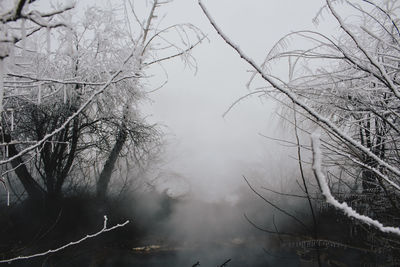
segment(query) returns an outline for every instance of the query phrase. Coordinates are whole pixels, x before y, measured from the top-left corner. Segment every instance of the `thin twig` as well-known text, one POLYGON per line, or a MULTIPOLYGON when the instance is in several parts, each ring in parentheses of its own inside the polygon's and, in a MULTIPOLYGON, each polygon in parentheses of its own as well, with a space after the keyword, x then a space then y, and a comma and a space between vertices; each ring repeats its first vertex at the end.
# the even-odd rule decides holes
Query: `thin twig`
POLYGON ((31 255, 23 256, 19 256, 14 258, 8 259, 0 260, 0 263, 11 263, 14 261, 29 259, 55 253, 59 251, 63 250, 71 246, 76 245, 94 237, 99 236, 99 235, 113 230, 118 228, 123 227, 129 223, 129 220, 128 220, 121 224, 117 224, 109 228, 107 228, 107 223, 108 219, 106 215, 105 214, 104 219, 103 228, 99 231, 93 234, 89 234, 82 238, 76 241, 73 241, 67 244, 62 246, 55 249, 51 249, 45 252, 43 252, 31 255))
POLYGON ((242 176, 249 187, 255 194, 267 203, 276 209, 294 220, 304 227, 305 229, 309 230, 308 228, 303 222, 293 215, 286 211, 281 208, 267 199, 263 196, 257 191, 252 186, 244 175, 242 176))

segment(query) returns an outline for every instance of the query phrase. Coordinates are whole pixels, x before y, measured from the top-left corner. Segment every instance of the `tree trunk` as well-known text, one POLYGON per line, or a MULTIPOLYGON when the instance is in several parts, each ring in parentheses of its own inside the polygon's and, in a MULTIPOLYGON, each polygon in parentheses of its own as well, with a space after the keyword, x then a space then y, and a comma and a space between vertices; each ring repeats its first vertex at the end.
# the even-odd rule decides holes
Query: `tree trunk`
POLYGON ((106 196, 108 187, 114 167, 120 153, 127 138, 127 131, 124 126, 122 126, 119 131, 115 144, 107 159, 102 171, 101 170, 97 184, 97 197, 100 199, 104 199, 106 196))
MULTIPOLYGON (((33 201, 33 202, 37 203, 41 202, 45 200, 45 192, 41 186, 33 179, 21 157, 18 157, 11 161, 12 168, 13 167, 16 174, 22 184, 28 195, 29 200, 33 201)), ((18 152, 14 144, 8 145, 9 156, 12 157, 18 154, 18 152)), ((8 144, 11 140, 11 136, 5 133, 4 137, 4 141, 8 144)))
MULTIPOLYGON (((63 169, 58 173, 56 181, 56 186, 55 190, 56 194, 57 194, 61 195, 62 187, 69 172, 71 168, 76 155, 75 155, 79 138, 79 119, 75 118, 73 122, 72 133, 72 138, 70 143, 71 147, 71 148, 69 152, 68 157, 63 169)), ((66 134, 66 137, 62 140, 60 141, 66 142, 68 137, 66 134)), ((64 148, 63 152, 65 150, 65 146, 64 148)), ((60 157, 62 156, 61 154, 60 157)))

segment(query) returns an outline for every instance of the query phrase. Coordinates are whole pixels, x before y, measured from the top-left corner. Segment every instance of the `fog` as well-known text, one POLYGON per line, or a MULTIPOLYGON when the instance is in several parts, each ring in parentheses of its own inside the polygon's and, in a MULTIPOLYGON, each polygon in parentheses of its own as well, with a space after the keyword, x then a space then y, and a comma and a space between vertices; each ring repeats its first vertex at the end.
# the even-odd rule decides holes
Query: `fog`
MULTIPOLYGON (((246 182, 245 177, 255 189, 289 212, 301 211, 306 201, 286 198, 266 191, 263 187, 289 193, 299 190, 296 180, 299 176, 295 149, 273 139, 293 140, 293 134, 276 113, 279 107, 275 100, 256 96, 247 97, 232 106, 239 99, 250 92, 245 86, 250 78, 249 67, 215 32, 195 1, 175 0, 164 7, 167 15, 160 24, 171 25, 181 23, 190 23, 201 29, 208 37, 192 51, 197 66, 187 66, 178 57, 149 70, 147 84, 147 99, 140 108, 148 122, 158 124, 165 135, 162 153, 156 170, 149 172, 149 177, 158 192, 147 190, 133 192, 121 209, 135 217, 131 223, 138 232, 143 231, 143 236, 134 241, 138 248, 156 245, 168 252, 164 255, 138 255, 122 254, 105 261, 104 266, 120 266, 139 263, 143 266, 195 266, 198 261, 203 266, 220 266, 229 259, 229 266, 265 266, 265 263, 298 266, 298 260, 285 260, 280 256, 287 256, 283 250, 269 254, 263 249, 274 248, 275 238, 256 228, 273 229, 278 225, 281 231, 300 227, 254 193, 246 182), (166 81, 162 88, 154 90, 166 81)), ((250 1, 210 0, 204 2, 219 25, 230 38, 240 45, 243 50, 260 63, 271 47, 286 33, 302 29, 314 29, 313 18, 322 4, 319 0, 298 1, 286 0, 276 1, 254 0, 250 1)), ((304 214, 296 213, 299 218, 308 219, 304 214)))
MULTIPOLYGON (((263 173, 264 179, 278 181, 279 177, 270 177, 274 170, 294 163, 289 157, 288 150, 276 143, 261 136, 281 137, 283 133, 292 138, 291 133, 287 133, 287 129, 280 126, 281 122, 280 118, 274 114, 277 108, 275 100, 253 96, 239 102, 224 118, 223 115, 232 103, 249 92, 246 85, 250 77, 249 68, 216 34, 195 1, 187 1, 177 0, 169 5, 168 14, 165 23, 178 22, 186 22, 193 23, 206 33, 209 39, 194 49, 193 54, 197 61, 197 71, 183 66, 178 58, 164 65, 168 73, 168 83, 161 89, 149 95, 152 102, 146 106, 146 112, 149 116, 149 120, 164 125, 167 134, 166 161, 165 169, 181 174, 189 180, 192 193, 209 200, 234 198, 233 193, 243 182, 242 175, 247 175, 253 172, 263 173)), ((303 29, 315 29, 312 20, 321 5, 320 0, 304 3, 289 1, 272 2, 268 1, 254 1, 250 4, 242 1, 209 1, 205 3, 217 22, 233 41, 238 43, 244 51, 260 62, 276 41, 288 32, 303 29)), ((153 88, 162 81, 156 73, 152 82, 153 88)))
MULTIPOLYGON (((169 233, 167 238, 190 249, 178 254, 179 266, 188 266, 198 261, 204 266, 214 266, 232 258, 228 266, 239 266, 245 262, 250 266, 268 262, 272 264, 291 264, 298 267, 298 261, 286 261, 268 254, 262 249, 272 245, 274 238, 257 229, 245 219, 245 215, 258 226, 273 230, 273 221, 283 228, 299 227, 253 193, 245 182, 243 175, 263 194, 289 211, 300 210, 305 203, 296 199, 289 200, 259 188, 263 186, 280 191, 291 192, 299 189, 295 182, 299 177, 294 149, 266 137, 293 140, 294 133, 284 126, 280 117, 275 114, 280 107, 274 100, 255 96, 245 98, 226 113, 234 102, 249 92, 246 85, 250 77, 249 68, 216 34, 195 1, 177 0, 170 4, 166 22, 186 22, 193 23, 206 33, 209 40, 192 50, 197 62, 197 69, 185 67, 179 59, 168 62, 164 66, 168 73, 168 83, 162 88, 149 95, 151 101, 144 107, 149 120, 164 126, 166 141, 163 169, 164 175, 160 176, 159 189, 170 193, 188 190, 180 202, 173 207, 171 215, 160 227, 162 233, 169 233)), ((290 31, 315 28, 312 19, 321 5, 320 1, 295 2, 291 1, 254 1, 250 3, 242 1, 205 1, 206 5, 218 24, 247 53, 260 62, 277 40, 290 31)), ((155 72, 151 85, 155 87, 163 82, 162 73, 155 72)))
POLYGON ((5 11, 0 13, 0 111, 2 118, 0 215, 1 263, 17 266, 274 266, 373 266, 385 263, 397 266, 399 258, 398 233, 398 182, 398 114, 395 101, 398 97, 398 20, 396 0, 375 2, 357 1, 173 0, 76 1, 75 8, 60 0, 26 1, 0 0, 0 5, 5 11), (314 136, 311 148, 309 133, 319 127, 322 133, 314 136))

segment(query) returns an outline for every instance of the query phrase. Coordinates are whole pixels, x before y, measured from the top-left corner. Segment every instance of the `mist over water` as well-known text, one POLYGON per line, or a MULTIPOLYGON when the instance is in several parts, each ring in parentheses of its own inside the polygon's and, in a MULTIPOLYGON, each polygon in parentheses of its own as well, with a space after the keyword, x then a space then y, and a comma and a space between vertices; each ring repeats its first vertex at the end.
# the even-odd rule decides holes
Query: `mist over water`
MULTIPOLYGON (((202 266, 219 266, 227 260, 232 259, 227 266, 265 266, 267 262, 273 265, 280 263, 290 266, 298 266, 298 259, 285 261, 280 253, 274 257, 262 250, 272 245, 271 236, 257 229, 246 220, 244 213, 261 228, 274 229, 273 220, 281 227, 285 226, 286 220, 283 216, 254 194, 247 185, 243 176, 249 179, 256 189, 273 201, 285 207, 291 206, 293 210, 304 203, 286 203, 288 200, 259 188, 263 186, 280 191, 288 192, 299 190, 295 182, 298 177, 297 161, 290 157, 295 157, 295 151, 263 136, 293 140, 294 134, 281 125, 279 119, 275 114, 277 107, 273 101, 254 97, 250 97, 240 102, 224 117, 222 116, 234 101, 246 93, 245 84, 247 80, 246 69, 241 62, 224 54, 215 55, 214 62, 203 56, 196 55, 196 49, 193 54, 198 58, 199 69, 195 77, 190 71, 172 70, 169 74, 169 82, 167 86, 152 95, 153 102, 149 106, 150 120, 164 125, 167 133, 163 171, 159 177, 158 189, 173 195, 183 195, 172 209, 168 218, 160 227, 167 240, 177 246, 172 266, 193 266, 198 260, 202 266), (220 73, 221 66, 215 62, 224 62, 229 57, 227 64, 240 66, 229 73, 220 73), (205 78, 211 73, 218 73, 215 77, 205 78), (243 77, 238 80, 233 77, 243 77)), ((206 43, 205 47, 212 46, 206 43)))
MULTIPOLYGON (((262 189, 264 187, 288 193, 299 191, 298 187, 293 181, 298 178, 297 161, 288 155, 294 156, 294 150, 259 135, 256 131, 245 133, 238 131, 225 138, 211 140, 212 144, 196 143, 199 147, 196 152, 188 149, 184 153, 171 156, 174 160, 163 166, 171 171, 163 173, 159 176, 158 190, 177 199, 167 208, 163 200, 146 210, 168 208, 169 213, 165 220, 162 220, 148 241, 153 241, 155 237, 161 246, 164 244, 173 250, 171 258, 163 263, 171 262, 171 266, 193 266, 198 260, 202 266, 218 266, 231 259, 228 266, 264 266, 268 263, 273 264, 284 263, 289 266, 298 266, 298 258, 285 260, 286 255, 280 251, 269 254, 264 250, 274 248, 274 237, 257 229, 251 222, 261 228, 274 230, 274 222, 281 229, 290 229, 293 223, 255 194, 246 183, 243 176, 263 195, 284 209, 293 210, 301 210, 305 202, 288 199, 262 189)), ((268 129, 266 135, 273 135, 280 131, 280 138, 291 138, 287 130, 275 124, 274 128, 268 129)), ((150 266, 160 266, 156 256, 150 266)), ((272 126, 275 123, 271 119, 268 125, 272 126)), ((183 144, 178 142, 172 145, 183 144)), ((222 124, 227 123, 221 119, 222 124)))
MULTIPOLYGON (((142 223, 144 221, 152 222, 148 232, 138 243, 138 247, 148 247, 149 251, 141 253, 121 255, 121 262, 129 266, 129 263, 140 264, 139 266, 193 266, 198 262, 203 266, 219 266, 230 259, 228 266, 276 266, 276 264, 284 264, 288 266, 299 266, 299 261, 293 254, 287 253, 276 245, 276 236, 268 234, 255 227, 273 230, 278 224, 279 230, 297 229, 299 227, 253 193, 240 176, 236 185, 228 188, 213 188, 214 192, 219 197, 205 198, 206 193, 197 190, 192 186, 191 191, 182 196, 173 199, 145 193, 138 193, 137 202, 134 213, 139 215, 138 221, 142 223)), ((300 201, 292 202, 261 189, 260 184, 279 191, 283 187, 286 192, 291 192, 284 180, 277 182, 276 175, 284 175, 282 171, 278 172, 276 168, 270 168, 269 176, 261 176, 262 172, 257 173, 250 168, 246 169, 237 165, 231 167, 233 171, 229 175, 233 176, 241 171, 248 176, 251 183, 264 196, 288 210, 301 210, 304 203, 300 201), (264 183, 267 178, 276 182, 274 183, 264 183)), ((294 174, 289 168, 286 178, 294 174)), ((173 185, 169 184, 170 193, 174 190, 173 185)), ((169 194, 167 188, 163 194, 169 194)))

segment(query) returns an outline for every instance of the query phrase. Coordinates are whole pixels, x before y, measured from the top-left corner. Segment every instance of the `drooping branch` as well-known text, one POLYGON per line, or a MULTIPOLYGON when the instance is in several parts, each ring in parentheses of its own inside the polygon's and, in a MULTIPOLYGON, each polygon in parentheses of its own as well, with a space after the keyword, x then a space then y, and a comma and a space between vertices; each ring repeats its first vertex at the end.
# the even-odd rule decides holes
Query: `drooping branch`
POLYGON ((367 216, 360 214, 351 207, 345 202, 339 203, 341 202, 337 201, 331 193, 326 178, 321 169, 322 163, 322 156, 320 148, 320 136, 318 132, 314 132, 311 136, 312 143, 313 161, 312 167, 319 186, 322 193, 325 198, 326 202, 332 205, 343 212, 348 216, 356 219, 362 222, 373 226, 377 228, 383 232, 396 234, 396 235, 400 236, 400 228, 396 227, 384 226, 382 223, 367 216))

